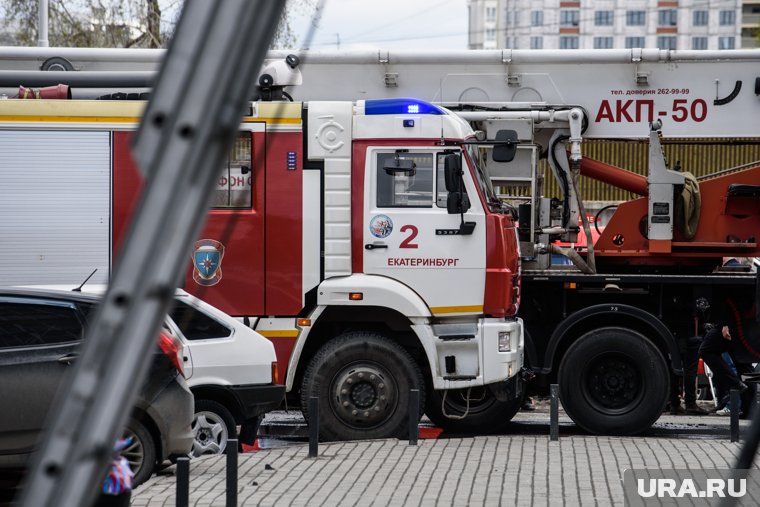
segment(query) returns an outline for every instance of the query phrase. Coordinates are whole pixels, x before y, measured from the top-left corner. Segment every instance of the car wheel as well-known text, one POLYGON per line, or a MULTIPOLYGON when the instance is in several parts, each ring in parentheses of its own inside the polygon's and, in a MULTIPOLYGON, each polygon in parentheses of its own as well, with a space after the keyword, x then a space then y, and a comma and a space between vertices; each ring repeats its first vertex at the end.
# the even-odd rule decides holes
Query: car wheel
POLYGON ((660 417, 669 395, 669 370, 662 355, 652 342, 638 332, 623 328, 609 327, 590 331, 578 339, 567 351, 560 366, 558 378, 561 400, 565 410, 575 423, 590 433, 601 434, 634 435, 645 431, 660 417))
POLYGON ((440 427, 449 432, 472 433, 493 433, 503 431, 511 420, 521 408, 523 400, 522 396, 510 401, 503 402, 496 399, 487 387, 475 387, 469 391, 469 408, 467 403, 468 389, 462 389, 451 390, 446 394, 445 403, 445 412, 450 415, 461 416, 467 411, 467 416, 462 419, 453 419, 445 416, 443 410, 444 401, 443 391, 433 390, 428 393, 428 399, 426 407, 426 414, 436 426, 440 427))
POLYGON ((404 437, 408 434, 409 398, 411 389, 418 389, 420 394, 420 417, 424 406, 424 381, 419 367, 406 350, 394 342, 376 332, 346 332, 322 347, 311 361, 305 373, 301 389, 301 405, 305 418, 309 420, 308 405, 310 396, 319 397, 319 426, 321 439, 329 440, 344 440, 404 437))
POLYGON ((135 419, 130 419, 124 433, 124 437, 131 437, 132 441, 121 453, 124 458, 126 458, 134 474, 133 483, 133 488, 148 480, 152 473, 156 464, 156 447, 154 439, 150 432, 143 423, 135 419))
POLYGON ((203 455, 215 455, 224 453, 229 439, 237 436, 235 420, 229 410, 223 405, 217 402, 209 400, 196 400, 195 405, 195 413, 192 425, 192 429, 194 436, 193 446, 191 452, 191 457, 197 457, 203 455))

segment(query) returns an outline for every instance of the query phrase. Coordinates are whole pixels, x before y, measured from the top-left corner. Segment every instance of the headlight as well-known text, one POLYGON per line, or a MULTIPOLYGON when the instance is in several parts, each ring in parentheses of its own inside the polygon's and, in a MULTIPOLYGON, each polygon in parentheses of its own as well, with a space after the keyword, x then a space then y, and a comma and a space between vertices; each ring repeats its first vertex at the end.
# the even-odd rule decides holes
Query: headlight
POLYGON ((498 332, 498 346, 499 352, 511 352, 511 344, 510 340, 511 334, 510 332, 498 332))

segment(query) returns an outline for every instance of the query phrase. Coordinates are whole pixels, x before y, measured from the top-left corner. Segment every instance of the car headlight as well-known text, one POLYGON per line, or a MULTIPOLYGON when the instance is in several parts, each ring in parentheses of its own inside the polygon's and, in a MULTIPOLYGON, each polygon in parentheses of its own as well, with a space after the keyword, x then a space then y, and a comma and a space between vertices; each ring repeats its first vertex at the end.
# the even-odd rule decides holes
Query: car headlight
POLYGON ((498 346, 499 352, 511 352, 511 333, 503 331, 498 333, 498 346))

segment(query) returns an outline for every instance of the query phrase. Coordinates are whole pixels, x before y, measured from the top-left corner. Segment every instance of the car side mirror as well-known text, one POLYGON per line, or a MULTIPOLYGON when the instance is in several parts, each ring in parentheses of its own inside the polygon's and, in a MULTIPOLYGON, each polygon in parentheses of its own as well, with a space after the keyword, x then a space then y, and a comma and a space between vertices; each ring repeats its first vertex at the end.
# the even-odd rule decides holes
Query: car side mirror
POLYGON ((470 209, 470 204, 469 199, 466 194, 457 192, 449 192, 447 198, 447 210, 449 214, 460 214, 465 212, 470 209))
POLYGON ((496 162, 510 162, 515 158, 518 141, 517 131, 511 130, 499 130, 496 134, 495 141, 496 141, 492 151, 492 159, 496 162))

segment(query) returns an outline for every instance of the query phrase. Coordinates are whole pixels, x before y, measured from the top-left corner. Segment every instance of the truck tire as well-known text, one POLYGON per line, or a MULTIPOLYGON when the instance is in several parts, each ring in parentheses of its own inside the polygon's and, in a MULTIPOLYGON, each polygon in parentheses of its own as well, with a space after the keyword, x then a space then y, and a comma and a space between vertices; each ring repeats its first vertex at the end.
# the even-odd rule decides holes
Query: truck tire
POLYGON ((636 331, 614 327, 608 327, 591 331, 582 336, 569 348, 561 362, 558 378, 561 401, 564 409, 577 425, 591 433, 598 434, 629 435, 638 434, 648 429, 660 416, 668 399, 670 377, 667 365, 661 353, 650 340, 636 331))
POLYGON ((310 396, 319 397, 319 422, 320 438, 324 440, 343 440, 405 437, 408 432, 409 392, 412 388, 420 391, 420 417, 424 406, 424 382, 420 368, 405 349, 380 334, 373 332, 352 331, 343 334, 326 344, 319 350, 306 369, 301 388, 301 405, 305 419, 309 421, 308 405, 310 396))
POLYGON ((218 455, 224 453, 228 439, 237 438, 237 431, 234 418, 229 410, 223 405, 215 401, 204 399, 200 399, 195 401, 195 412, 192 427, 194 438, 191 454, 192 457, 198 457, 202 455, 218 455))
MULTIPOLYGON (((495 433, 504 431, 511 420, 521 408, 523 399, 522 395, 511 401, 504 402, 497 400, 487 388, 483 387, 473 388, 470 394, 469 414, 463 419, 452 419, 445 416, 442 410, 443 396, 443 391, 431 390, 428 394, 428 399, 425 413, 436 426, 453 433, 472 434, 495 433)), ((451 415, 463 415, 467 407, 466 401, 467 389, 458 389, 449 391, 446 397, 445 412, 451 415)))

